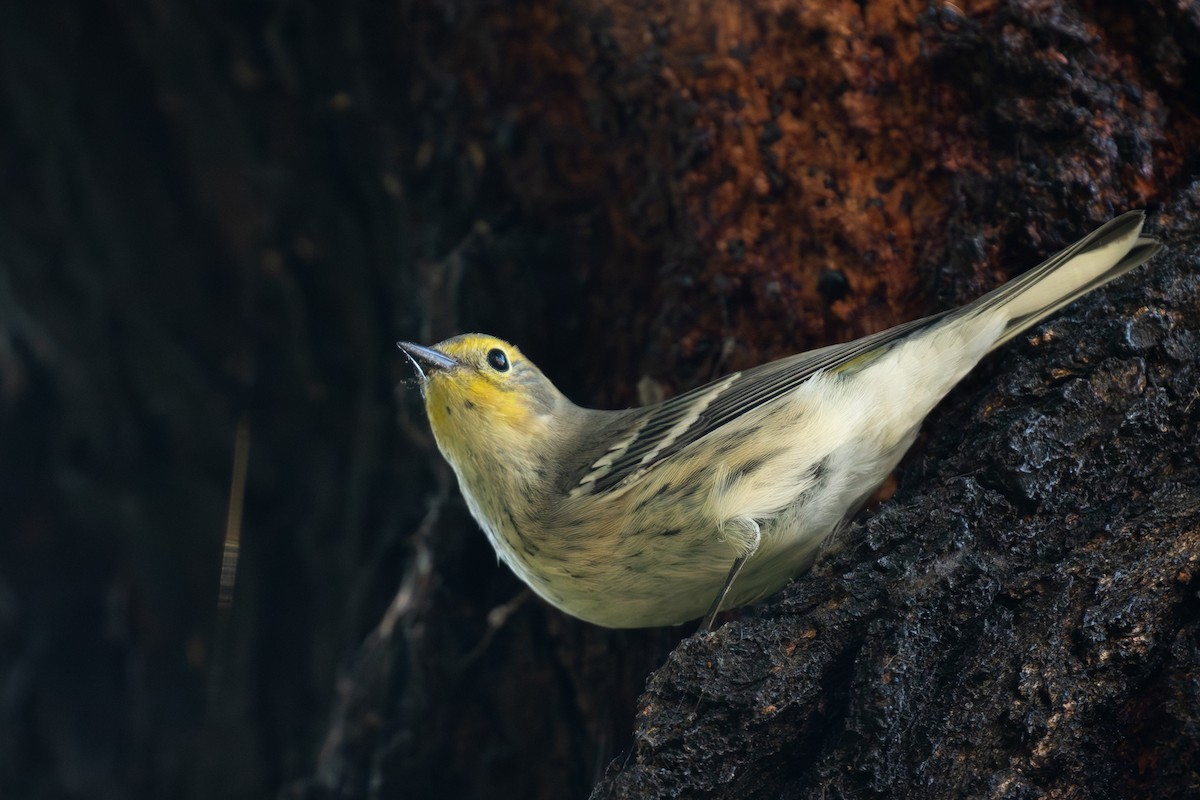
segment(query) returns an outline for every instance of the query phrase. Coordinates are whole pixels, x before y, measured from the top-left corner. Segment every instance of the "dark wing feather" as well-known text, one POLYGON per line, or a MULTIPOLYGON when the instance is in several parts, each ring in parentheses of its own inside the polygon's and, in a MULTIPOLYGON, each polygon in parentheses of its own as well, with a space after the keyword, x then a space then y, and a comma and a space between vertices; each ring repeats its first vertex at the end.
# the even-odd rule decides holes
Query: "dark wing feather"
POLYGON ((593 494, 612 489, 630 477, 649 469, 717 429, 793 390, 818 371, 842 372, 855 369, 869 362, 895 342, 944 318, 949 311, 944 313, 903 324, 851 342, 830 346, 784 358, 704 385, 650 408, 632 420, 626 433, 612 437, 619 445, 591 464, 575 489, 576 493, 593 494), (690 416, 694 417, 683 430, 675 429, 690 416))

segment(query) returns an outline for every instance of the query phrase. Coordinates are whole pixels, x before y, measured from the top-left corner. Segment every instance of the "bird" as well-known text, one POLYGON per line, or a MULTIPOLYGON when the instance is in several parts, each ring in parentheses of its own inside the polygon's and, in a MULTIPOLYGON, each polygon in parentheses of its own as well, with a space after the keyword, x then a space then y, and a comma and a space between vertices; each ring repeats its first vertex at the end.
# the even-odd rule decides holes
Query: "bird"
POLYGON ((931 410, 986 355, 1057 310, 1145 262, 1162 247, 1156 238, 1141 236, 1145 213, 1133 210, 1114 219, 1032 269, 967 304, 851 341, 796 354, 727 375, 657 404, 621 410, 598 410, 575 405, 514 345, 490 335, 467 332, 430 346, 397 342, 415 369, 435 442, 453 470, 469 510, 504 563, 541 598, 574 617, 609 628, 661 627, 703 618, 699 630, 710 631, 717 612, 758 602, 810 568, 823 543, 853 516, 896 467, 931 410))

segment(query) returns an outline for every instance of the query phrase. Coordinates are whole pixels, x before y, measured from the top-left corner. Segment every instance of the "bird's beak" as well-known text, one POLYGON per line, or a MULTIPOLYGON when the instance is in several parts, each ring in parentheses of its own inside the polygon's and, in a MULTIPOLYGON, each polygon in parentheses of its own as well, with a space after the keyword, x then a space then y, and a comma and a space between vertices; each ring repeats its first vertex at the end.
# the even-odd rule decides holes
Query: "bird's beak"
POLYGON ((408 342, 397 342, 398 347, 402 350, 416 368, 422 379, 426 379, 426 368, 430 371, 445 370, 458 366, 458 361, 434 349, 408 342))

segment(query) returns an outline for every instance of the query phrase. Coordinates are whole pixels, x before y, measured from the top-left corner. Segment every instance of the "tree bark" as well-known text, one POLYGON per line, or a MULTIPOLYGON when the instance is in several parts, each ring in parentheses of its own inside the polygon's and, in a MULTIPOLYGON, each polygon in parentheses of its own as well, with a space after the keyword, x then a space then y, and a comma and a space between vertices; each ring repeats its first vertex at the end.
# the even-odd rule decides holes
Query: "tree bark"
POLYGON ((1079 0, 678 3, 576 0, 319 4, 298 0, 273 7, 86 2, 0 5, 0 756, 0 796, 619 797, 979 796, 1162 797, 1200 794, 1200 582, 1200 272, 1196 231, 1200 225, 1200 5, 1159 0, 1116 6, 1079 0), (495 562, 432 443, 410 375, 391 343, 482 329, 516 342, 577 402, 614 408, 677 393, 734 369, 859 335, 972 299, 1119 212, 1141 206, 1169 248, 1145 267, 1066 310, 986 361, 937 411, 891 487, 811 573, 705 638, 684 629, 611 632, 548 610, 495 562), (229 608, 218 601, 230 519, 241 523, 240 562, 229 608), (249 445, 244 506, 229 513, 238 432, 249 445))

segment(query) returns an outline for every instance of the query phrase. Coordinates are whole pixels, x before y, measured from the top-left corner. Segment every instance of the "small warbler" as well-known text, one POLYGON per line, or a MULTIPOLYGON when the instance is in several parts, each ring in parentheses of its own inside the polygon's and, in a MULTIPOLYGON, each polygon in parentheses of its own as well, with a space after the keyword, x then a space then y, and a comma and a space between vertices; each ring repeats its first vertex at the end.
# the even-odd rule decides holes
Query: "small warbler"
POLYGON ((861 506, 909 448, 923 419, 984 355, 1058 309, 1144 262, 1161 247, 1156 240, 1139 236, 1145 215, 1130 211, 1045 262, 965 306, 849 342, 802 353, 732 374, 653 406, 618 411, 592 410, 573 405, 515 346, 491 336, 465 333, 430 347, 398 343, 417 369, 430 423, 439 448, 452 467, 470 509, 502 560, 543 599, 572 615, 609 628, 673 625, 703 616, 706 631, 717 611, 750 603, 770 594, 811 565, 820 545, 861 506))

